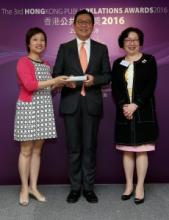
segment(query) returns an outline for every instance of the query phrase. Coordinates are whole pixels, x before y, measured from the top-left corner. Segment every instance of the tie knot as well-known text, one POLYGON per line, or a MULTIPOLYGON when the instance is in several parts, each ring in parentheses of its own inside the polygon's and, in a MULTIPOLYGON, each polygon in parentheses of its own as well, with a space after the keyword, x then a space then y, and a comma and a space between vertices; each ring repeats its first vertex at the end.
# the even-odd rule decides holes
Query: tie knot
POLYGON ((81 41, 81 46, 83 47, 86 43, 84 40, 82 43, 81 41))

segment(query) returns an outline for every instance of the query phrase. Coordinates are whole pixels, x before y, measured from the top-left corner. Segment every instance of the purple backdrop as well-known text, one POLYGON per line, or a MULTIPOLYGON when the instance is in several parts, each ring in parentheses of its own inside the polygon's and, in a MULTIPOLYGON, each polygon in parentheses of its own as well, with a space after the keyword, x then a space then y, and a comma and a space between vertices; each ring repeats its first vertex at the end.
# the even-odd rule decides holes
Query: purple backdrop
MULTIPOLYGON (((2 0, 0 11, 0 27, 1 31, 0 38, 0 74, 1 78, 0 91, 0 180, 0 184, 15 184, 19 183, 17 164, 19 149, 19 143, 13 141, 13 126, 16 100, 18 95, 18 90, 16 76, 16 63, 19 57, 26 54, 25 49, 25 33, 27 29, 34 26, 38 26, 44 29, 48 36, 48 47, 44 57, 52 64, 54 63, 56 54, 60 43, 70 40, 74 37, 72 26, 72 19, 76 11, 81 8, 87 8, 94 13, 96 22, 95 29, 92 37, 97 40, 103 42, 108 45, 111 63, 117 57, 122 55, 123 51, 118 48, 117 39, 120 32, 128 26, 136 26, 144 31, 145 35, 145 42, 143 51, 152 54, 156 57, 158 65, 158 83, 156 91, 157 110, 160 129, 160 134, 155 152, 150 153, 150 163, 147 178, 147 182, 169 182, 169 176, 168 167, 169 143, 168 132, 169 118, 168 114, 169 110, 169 97, 168 99, 169 88, 168 84, 169 80, 168 72, 169 68, 169 1, 163 0, 161 3, 156 0, 119 0, 115 2, 111 0, 93 1, 86 0, 83 4, 78 1, 67 2, 64 0, 58 2, 50 0, 46 1, 40 1, 18 2, 17 0, 5 1, 2 0)), ((97 183, 115 183, 124 181, 124 177, 121 159, 121 153, 116 151, 113 144, 115 109, 111 97, 110 87, 103 90, 104 102, 104 118, 102 119, 98 138, 97 169, 97 183)), ((56 94, 53 99, 55 108, 55 113, 58 136, 57 140, 46 141, 43 151, 42 158, 42 164, 40 174, 40 183, 67 183, 67 155, 65 141, 65 132, 62 119, 58 112, 59 94, 56 94)))

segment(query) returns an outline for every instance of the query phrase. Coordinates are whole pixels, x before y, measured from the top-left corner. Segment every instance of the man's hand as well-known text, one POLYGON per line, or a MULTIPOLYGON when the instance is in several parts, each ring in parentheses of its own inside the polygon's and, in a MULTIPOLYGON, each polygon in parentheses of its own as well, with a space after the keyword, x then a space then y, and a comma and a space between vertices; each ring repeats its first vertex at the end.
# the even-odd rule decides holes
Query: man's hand
POLYGON ((73 82, 68 81, 70 82, 67 82, 65 86, 69 88, 73 88, 71 89, 76 88, 76 83, 72 81, 73 82))
POLYGON ((68 78, 68 80, 65 86, 69 88, 73 88, 72 89, 76 88, 76 82, 72 81, 69 81, 69 77, 74 75, 70 75, 68 78))
POLYGON ((84 81, 84 85, 85 87, 89 87, 93 85, 94 85, 94 76, 90 74, 86 74, 87 76, 87 80, 84 81))

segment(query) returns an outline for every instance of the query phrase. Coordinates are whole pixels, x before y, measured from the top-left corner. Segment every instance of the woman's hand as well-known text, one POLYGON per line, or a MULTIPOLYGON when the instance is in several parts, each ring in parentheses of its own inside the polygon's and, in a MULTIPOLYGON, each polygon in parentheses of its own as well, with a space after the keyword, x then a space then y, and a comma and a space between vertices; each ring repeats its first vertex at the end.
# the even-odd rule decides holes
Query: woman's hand
POLYGON ((130 103, 132 104, 127 104, 123 105, 123 113, 125 117, 129 120, 132 120, 133 119, 133 115, 136 110, 137 110, 138 107, 139 106, 134 103, 130 103))
POLYGON ((54 78, 53 77, 54 86, 53 84, 52 89, 55 88, 60 88, 67 84, 68 82, 67 83, 68 76, 62 75, 63 76, 58 76, 54 78))

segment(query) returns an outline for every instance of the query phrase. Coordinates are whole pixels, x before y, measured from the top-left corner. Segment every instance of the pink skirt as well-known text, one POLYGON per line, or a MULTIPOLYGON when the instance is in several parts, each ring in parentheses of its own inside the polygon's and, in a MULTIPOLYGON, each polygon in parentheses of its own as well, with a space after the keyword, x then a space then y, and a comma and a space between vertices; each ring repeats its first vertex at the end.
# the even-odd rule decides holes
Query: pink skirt
POLYGON ((155 149, 155 144, 145 144, 141 145, 133 146, 120 145, 116 145, 116 149, 123 151, 138 152, 139 152, 154 151, 155 149))

